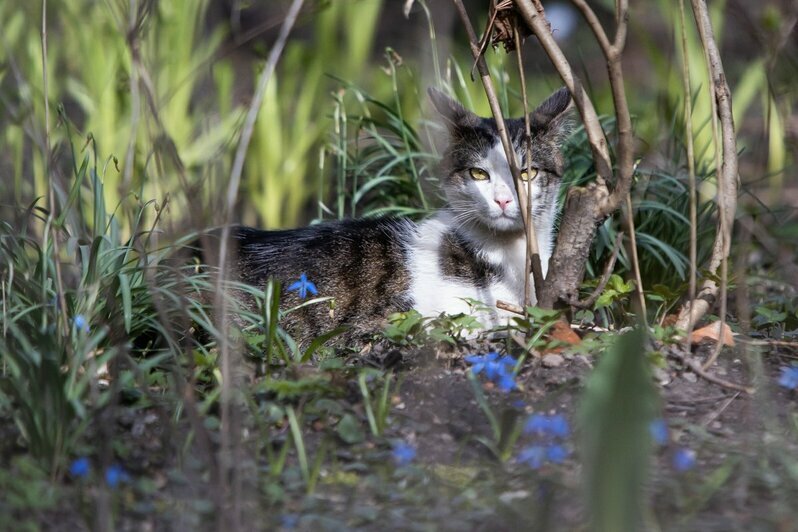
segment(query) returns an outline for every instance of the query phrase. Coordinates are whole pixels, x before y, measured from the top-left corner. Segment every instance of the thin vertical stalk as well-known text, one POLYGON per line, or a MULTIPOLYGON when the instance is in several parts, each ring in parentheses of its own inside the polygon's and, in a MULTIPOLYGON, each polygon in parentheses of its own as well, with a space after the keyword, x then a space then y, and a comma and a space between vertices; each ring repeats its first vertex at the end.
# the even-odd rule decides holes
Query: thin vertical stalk
MULTIPOLYGON (((712 25, 705 0, 691 0, 695 21, 704 50, 711 81, 710 85, 713 108, 713 135, 715 140, 719 219, 717 232, 708 267, 709 271, 717 275, 719 270, 721 281, 720 286, 712 279, 705 279, 695 300, 684 305, 680 311, 676 326, 686 330, 688 322, 696 323, 707 312, 721 289, 721 328, 724 324, 726 307, 725 294, 727 271, 727 260, 730 248, 731 232, 737 201, 738 163, 736 149, 736 139, 732 109, 731 94, 724 71, 717 43, 713 34, 712 25)), ((717 351, 707 363, 712 363, 717 355, 717 351)))
MULTIPOLYGON (((531 157, 531 128, 524 67, 521 52, 521 40, 517 27, 514 27, 514 34, 516 53, 524 112, 525 139, 526 150, 528 155, 526 171, 528 176, 532 176, 531 157)), ((529 278, 529 271, 533 272, 534 291, 537 299, 542 292, 544 279, 542 273, 542 267, 539 255, 531 255, 531 248, 527 245, 525 256, 524 307, 531 305, 529 278), (537 268, 539 274, 534 273, 537 268)), ((527 239, 536 238, 533 218, 531 201, 528 202, 527 218, 531 229, 527 234, 527 239)), ((526 192, 527 198, 532 198, 532 177, 526 181, 526 192)))
POLYGON ((140 61, 140 56, 138 28, 138 0, 130 0, 129 23, 127 30, 128 43, 131 54, 130 93, 131 97, 131 125, 130 136, 126 152, 123 170, 123 177, 119 192, 120 198, 129 190, 132 180, 135 150, 139 123, 141 106, 138 68, 140 61))
MULTIPOLYGON (((697 283, 696 279, 697 265, 697 203, 695 165, 694 142, 692 126, 692 93, 690 81, 690 68, 687 48, 686 23, 684 5, 684 0, 679 0, 679 12, 681 28, 682 58, 682 73, 684 105, 684 114, 687 164, 688 169, 689 203, 690 237, 689 252, 689 299, 692 305, 696 297, 697 283)), ((685 341, 685 346, 690 346, 694 324, 691 319, 687 325, 687 329, 685 341)))
POLYGON ((627 192, 625 200, 625 205, 626 215, 624 220, 629 238, 628 252, 630 256, 632 264, 632 272, 635 278, 637 301, 639 308, 641 323, 647 323, 647 312, 640 268, 635 230, 633 205, 631 199, 631 193, 627 192))
POLYGON ((51 173, 51 164, 50 127, 49 90, 47 51, 47 0, 42 0, 42 16, 41 37, 43 84, 43 92, 45 119, 44 144, 44 167, 48 185, 49 212, 43 237, 43 249, 47 249, 47 233, 52 240, 56 280, 57 299, 60 307, 59 313, 62 333, 65 338, 69 335, 69 324, 60 259, 60 245, 54 221, 56 205, 55 187, 51 173))
MULTIPOLYGON (((722 251, 720 269, 720 281, 719 294, 720 300, 718 338, 712 353, 701 367, 705 370, 715 362, 721 351, 725 337, 724 328, 726 320, 727 296, 728 256, 730 252, 730 232, 726 215, 726 204, 723 191, 726 185, 721 170, 723 166, 723 159, 724 155, 720 138, 718 118, 717 88, 713 82, 709 84, 711 99, 711 122, 713 143, 715 151, 716 178, 718 193, 718 201, 719 223, 718 236, 722 244, 722 251)), ((704 46, 706 65, 710 65, 708 47, 704 46)), ((704 33, 705 29, 699 27, 699 33, 704 33)), ((706 37, 702 34, 702 42, 706 37)))
MULTIPOLYGON (((226 193, 224 208, 224 222, 222 230, 219 255, 219 268, 216 291, 215 306, 220 312, 221 332, 220 345, 221 370, 223 377, 221 396, 221 444, 219 465, 221 469, 219 476, 223 493, 229 493, 228 469, 234 465, 232 458, 233 446, 232 436, 235 425, 233 416, 232 401, 233 372, 228 334, 228 314, 226 302, 223 298, 223 284, 227 274, 227 258, 231 218, 238 194, 245 157, 252 137, 256 120, 262 105, 266 90, 304 1, 294 0, 287 13, 276 41, 272 47, 263 70, 258 80, 257 88, 246 117, 236 152, 226 193)), ((240 519, 238 504, 234 499, 232 522, 226 522, 224 511, 220 513, 220 524, 222 528, 229 526, 236 529, 240 519)), ((238 473, 234 472, 234 485, 237 484, 238 473)))
MULTIPOLYGON (((535 286, 543 286, 538 245, 533 223, 529 214, 529 199, 520 177, 520 172, 515 152, 508 134, 502 113, 487 65, 484 58, 480 52, 479 42, 467 12, 461 0, 453 0, 468 35, 470 45, 477 67, 497 128, 514 181, 526 234, 527 253, 531 256, 532 270, 535 286), (535 272, 535 257, 537 257, 538 268, 535 272)), ((536 293, 536 299, 540 300, 540 293, 536 293)), ((528 271, 524 273, 528 276, 528 271)))

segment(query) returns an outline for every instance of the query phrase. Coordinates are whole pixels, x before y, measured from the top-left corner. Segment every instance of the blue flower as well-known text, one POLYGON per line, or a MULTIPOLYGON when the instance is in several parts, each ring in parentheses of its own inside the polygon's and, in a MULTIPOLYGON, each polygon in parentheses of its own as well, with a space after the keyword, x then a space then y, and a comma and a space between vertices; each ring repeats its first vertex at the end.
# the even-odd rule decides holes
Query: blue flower
POLYGON ((485 355, 473 355, 465 357, 465 361, 472 365, 471 371, 473 375, 477 375, 483 371, 488 380, 496 382, 503 391, 509 391, 516 388, 516 384, 514 380, 513 370, 517 361, 509 355, 500 356, 495 352, 491 352, 485 355))
POLYGON ((527 464, 530 467, 534 469, 539 469, 543 464, 546 458, 546 448, 539 445, 535 445, 533 446, 525 447, 520 452, 517 458, 519 462, 527 464))
POLYGON ((567 420, 563 414, 555 414, 549 417, 549 434, 555 437, 562 438, 566 438, 570 433, 570 428, 567 420))
POLYGON ((524 425, 524 433, 529 434, 535 434, 542 437, 565 438, 570 434, 570 428, 567 419, 561 414, 555 414, 550 416, 538 413, 531 416, 524 425))
POLYGON ((416 456, 417 452, 415 447, 405 442, 396 442, 393 446, 392 456, 397 465, 402 466, 409 464, 416 456))
POLYGON ((299 515, 291 513, 282 514, 281 519, 281 526, 286 529, 292 529, 296 528, 299 522, 299 515))
POLYGON ((649 422, 649 432, 652 439, 657 445, 665 445, 669 439, 669 432, 667 422, 662 418, 658 418, 649 422))
POLYGON ((488 378, 492 379, 495 372, 496 365, 496 361, 499 357, 498 353, 492 352, 485 355, 473 355, 465 357, 465 361, 472 365, 471 371, 473 375, 477 375, 484 370, 488 378))
POLYGON ((781 367, 781 375, 778 381, 778 384, 783 387, 794 390, 798 387, 798 366, 791 366, 787 367, 781 367))
POLYGON ((297 291, 298 295, 301 299, 305 299, 309 291, 314 296, 318 294, 318 291, 314 283, 308 280, 306 274, 302 273, 299 280, 290 285, 287 289, 289 291, 297 291))
POLYGON ((525 424, 524 429, 524 433, 529 434, 536 434, 541 436, 546 435, 548 431, 549 421, 548 416, 537 413, 530 416, 530 417, 525 424))
POLYGON ((568 455, 568 451, 564 446, 557 444, 549 445, 533 445, 523 448, 520 452, 517 458, 518 462, 523 463, 534 469, 539 469, 544 463, 549 462, 555 464, 560 464, 564 462, 568 455))
POLYGON ((499 387, 501 391, 505 392, 509 392, 517 388, 517 386, 513 375, 504 373, 504 374, 499 375, 498 382, 499 387))
POLYGON ((678 448, 674 453, 672 457, 672 466, 679 472, 684 472, 693 468, 696 463, 696 452, 687 448, 678 448))
POLYGON ((114 488, 120 483, 130 482, 130 477, 126 471, 120 466, 115 464, 106 469, 105 476, 106 482, 110 488, 114 488))
POLYGON ((89 326, 88 321, 85 316, 81 315, 82 314, 78 314, 74 317, 73 322, 74 326, 79 330, 88 333, 90 329, 89 326))
POLYGON ((69 472, 71 476, 78 478, 86 477, 90 471, 90 460, 86 457, 79 457, 72 462, 69 469, 69 472))
POLYGON ((549 461, 553 463, 560 464, 564 462, 568 455, 567 450, 562 445, 554 444, 547 447, 546 452, 546 457, 549 461))

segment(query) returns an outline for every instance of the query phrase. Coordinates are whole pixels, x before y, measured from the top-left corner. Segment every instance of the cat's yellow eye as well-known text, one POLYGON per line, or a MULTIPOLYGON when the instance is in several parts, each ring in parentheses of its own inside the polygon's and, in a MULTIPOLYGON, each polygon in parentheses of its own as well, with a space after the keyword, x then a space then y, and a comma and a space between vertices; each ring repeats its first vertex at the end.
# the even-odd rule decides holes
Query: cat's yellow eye
POLYGON ((538 169, 534 168, 533 167, 530 171, 524 170, 521 172, 520 176, 522 180, 526 182, 530 179, 534 179, 537 175, 538 173, 538 169))
POLYGON ((471 168, 470 173, 471 177, 475 180, 489 180, 489 174, 485 171, 479 168, 471 168))

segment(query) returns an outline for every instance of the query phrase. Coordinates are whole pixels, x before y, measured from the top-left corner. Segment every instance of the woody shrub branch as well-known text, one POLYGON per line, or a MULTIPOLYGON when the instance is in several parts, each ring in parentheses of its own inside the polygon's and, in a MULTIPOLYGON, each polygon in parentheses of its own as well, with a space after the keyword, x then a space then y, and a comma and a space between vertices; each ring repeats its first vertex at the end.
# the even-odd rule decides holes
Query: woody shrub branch
POLYGON ((589 253, 597 228, 606 218, 617 210, 630 191, 633 171, 633 140, 631 120, 624 87, 622 57, 626 39, 628 15, 628 0, 619 0, 616 5, 616 29, 614 37, 611 41, 591 8, 582 0, 573 0, 574 5, 579 9, 595 36, 606 62, 616 115, 618 132, 617 147, 618 159, 614 170, 609 152, 607 139, 601 127, 597 113, 581 82, 554 38, 539 0, 516 0, 514 5, 522 21, 536 37, 570 91, 584 126, 591 150, 596 171, 596 180, 583 187, 571 187, 566 198, 563 216, 554 252, 549 264, 549 272, 538 301, 539 305, 546 308, 567 307, 570 301, 576 300, 584 274, 589 253))
MULTIPOLYGON (((605 60, 614 106, 617 129, 616 149, 617 157, 614 167, 610 155, 607 138, 601 126, 597 112, 585 89, 553 35, 540 0, 491 0, 491 22, 480 46, 460 0, 453 0, 468 30, 472 48, 497 123, 501 124, 501 114, 481 55, 490 36, 498 11, 504 10, 502 18, 534 35, 538 40, 570 92, 584 127, 591 150, 597 179, 584 186, 571 188, 568 192, 556 245, 543 286, 536 286, 537 304, 545 308, 564 308, 576 300, 583 279, 590 249, 599 225, 628 201, 634 171, 634 142, 631 119, 625 91, 622 59, 627 37, 629 10, 629 0, 616 0, 615 33, 610 37, 586 0, 570 0, 582 15, 594 35, 605 60)), ((699 35, 706 53, 714 104, 720 122, 722 157, 718 172, 718 188, 719 216, 717 236, 708 266, 709 271, 721 274, 730 249, 731 231, 736 205, 737 164, 734 127, 731 111, 731 100, 705 0, 691 0, 699 35)), ((713 279, 703 282, 698 298, 688 302, 680 311, 677 325, 684 328, 698 320, 709 310, 721 287, 713 279)), ((633 244, 632 212, 627 212, 627 230, 633 244)), ((508 158, 515 174, 517 168, 512 154, 508 158)), ((505 149, 509 151, 509 142, 505 142, 505 149)))

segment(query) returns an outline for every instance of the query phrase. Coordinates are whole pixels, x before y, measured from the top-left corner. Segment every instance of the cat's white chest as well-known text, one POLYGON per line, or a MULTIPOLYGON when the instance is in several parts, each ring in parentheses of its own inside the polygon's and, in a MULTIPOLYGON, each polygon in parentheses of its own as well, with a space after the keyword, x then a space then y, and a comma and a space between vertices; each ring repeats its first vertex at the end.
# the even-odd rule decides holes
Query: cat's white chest
POLYGON ((410 248, 409 262, 411 277, 410 295, 417 311, 426 316, 434 316, 444 313, 448 314, 473 313, 474 309, 467 300, 476 300, 491 308, 490 312, 476 312, 485 326, 495 326, 509 314, 495 308, 497 299, 517 304, 523 299, 524 283, 523 275, 525 255, 523 239, 510 245, 486 242, 480 248, 480 257, 503 274, 488 282, 476 283, 471 280, 452 277, 445 271, 447 266, 441 262, 441 241, 451 226, 446 215, 439 215, 420 224, 415 239, 410 248))

